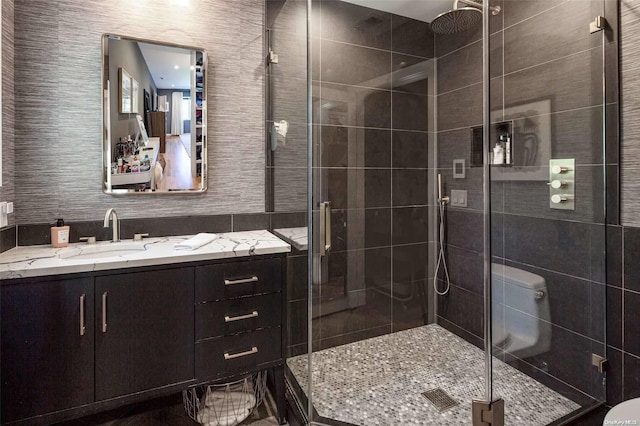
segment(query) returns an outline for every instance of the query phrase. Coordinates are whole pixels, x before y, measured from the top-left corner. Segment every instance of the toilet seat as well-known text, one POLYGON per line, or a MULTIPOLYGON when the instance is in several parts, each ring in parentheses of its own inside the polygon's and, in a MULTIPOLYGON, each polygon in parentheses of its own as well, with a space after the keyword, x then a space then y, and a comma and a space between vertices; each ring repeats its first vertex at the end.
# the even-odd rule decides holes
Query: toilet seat
POLYGON ((640 425, 640 398, 635 398, 623 402, 613 407, 607 414, 602 425, 640 425))

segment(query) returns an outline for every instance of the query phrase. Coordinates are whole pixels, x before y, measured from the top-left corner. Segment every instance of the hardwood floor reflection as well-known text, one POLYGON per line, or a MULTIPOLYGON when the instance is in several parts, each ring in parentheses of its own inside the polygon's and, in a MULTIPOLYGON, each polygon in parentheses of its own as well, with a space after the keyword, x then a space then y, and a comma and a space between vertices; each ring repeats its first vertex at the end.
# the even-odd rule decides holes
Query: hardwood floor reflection
MULTIPOLYGON (((185 146, 190 143, 190 135, 186 134, 181 137, 172 135, 167 135, 166 142, 166 149, 165 153, 159 155, 164 159, 164 164, 162 177, 157 183, 157 189, 166 190, 194 189, 200 186, 200 177, 193 177, 191 173, 191 158, 185 146)), ((162 165, 163 161, 159 159, 162 165)), ((195 155, 195 152, 191 154, 195 155)))

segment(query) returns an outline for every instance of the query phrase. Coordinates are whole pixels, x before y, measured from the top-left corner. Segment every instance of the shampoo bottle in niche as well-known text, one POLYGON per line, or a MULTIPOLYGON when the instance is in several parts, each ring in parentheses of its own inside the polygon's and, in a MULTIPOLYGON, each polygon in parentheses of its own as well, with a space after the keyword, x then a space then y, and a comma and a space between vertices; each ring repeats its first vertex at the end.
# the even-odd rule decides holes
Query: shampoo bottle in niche
POLYGON ((498 141, 493 149, 493 164, 504 164, 504 151, 502 146, 498 141))
POLYGON ((57 248, 62 247, 66 247, 69 243, 69 239, 70 227, 64 225, 64 219, 58 219, 56 224, 57 225, 51 228, 51 240, 52 246, 57 248))
POLYGON ((500 137, 500 142, 501 140, 504 144, 504 150, 505 164, 511 165, 512 163, 511 142, 511 138, 509 134, 508 133, 500 137))

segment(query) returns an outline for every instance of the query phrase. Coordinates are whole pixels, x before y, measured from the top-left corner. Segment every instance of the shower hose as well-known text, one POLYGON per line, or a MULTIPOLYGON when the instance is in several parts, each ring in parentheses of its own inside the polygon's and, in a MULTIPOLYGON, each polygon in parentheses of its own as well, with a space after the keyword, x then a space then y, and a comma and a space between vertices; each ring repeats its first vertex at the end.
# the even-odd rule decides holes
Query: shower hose
POLYGON ((444 219, 445 203, 443 200, 439 200, 439 236, 437 248, 438 253, 435 271, 434 272, 433 284, 434 290, 438 295, 444 296, 450 291, 450 280, 446 260, 444 254, 444 235, 445 237, 444 219), (446 278, 446 288, 441 292, 438 288, 438 275, 441 265, 446 278))

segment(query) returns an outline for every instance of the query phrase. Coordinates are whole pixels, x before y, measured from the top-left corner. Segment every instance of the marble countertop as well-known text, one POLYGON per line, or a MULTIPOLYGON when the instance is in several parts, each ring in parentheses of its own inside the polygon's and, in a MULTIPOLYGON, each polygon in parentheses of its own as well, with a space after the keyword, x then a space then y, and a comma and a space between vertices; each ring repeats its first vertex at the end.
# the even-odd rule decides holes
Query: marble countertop
POLYGON ((294 228, 284 228, 274 229, 273 232, 296 248, 298 250, 308 250, 308 227, 296 227, 294 228))
POLYGON ((193 236, 179 236, 147 238, 141 241, 126 240, 116 243, 105 241, 94 244, 80 243, 72 244, 64 248, 54 248, 50 245, 42 246, 20 246, 0 254, 0 279, 7 279, 97 271, 136 267, 251 256, 290 252, 291 246, 266 230, 251 231, 216 234, 216 238, 211 242, 195 250, 174 250, 173 245, 186 240, 193 236))

